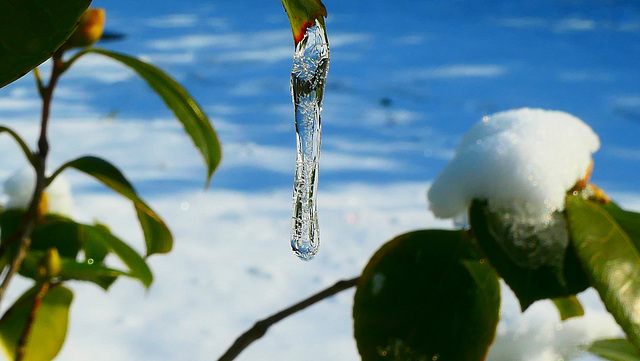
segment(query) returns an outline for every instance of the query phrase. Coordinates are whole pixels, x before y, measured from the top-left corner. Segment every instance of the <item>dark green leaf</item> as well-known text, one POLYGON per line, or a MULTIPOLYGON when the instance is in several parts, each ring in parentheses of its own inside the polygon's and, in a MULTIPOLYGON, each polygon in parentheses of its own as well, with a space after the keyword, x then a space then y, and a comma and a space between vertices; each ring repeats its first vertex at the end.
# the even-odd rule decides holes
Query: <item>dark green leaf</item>
MULTIPOLYGON (((26 347, 24 361, 50 361, 58 354, 66 338, 69 310, 73 297, 72 292, 61 285, 50 289, 42 299, 36 315, 26 347)), ((0 319, 0 339, 4 348, 8 355, 10 360, 14 359, 16 349, 26 324, 27 319, 33 307, 39 287, 34 287, 25 293, 0 319)))
POLYGON ((563 297, 551 299, 558 310, 562 321, 575 317, 580 317, 584 316, 584 310, 581 304, 578 299, 574 296, 570 296, 566 297, 563 297))
POLYGON ((81 233, 86 242, 99 243, 110 250, 122 260, 125 265, 129 268, 128 276, 135 278, 141 281, 144 286, 148 288, 152 284, 153 278, 151 271, 143 258, 138 253, 125 243, 110 233, 105 227, 81 225, 81 233))
POLYGON ((603 209, 609 213, 609 214, 631 239, 636 249, 640 250, 640 214, 624 210, 611 201, 610 203, 600 205, 603 209))
POLYGON ((91 282, 96 284, 106 290, 112 285, 119 276, 130 276, 127 273, 96 264, 81 263, 66 259, 62 259, 59 277, 63 280, 78 280, 91 282))
POLYGON ((612 314, 627 336, 636 347, 640 347, 640 314, 637 307, 640 300, 640 254, 627 235, 607 212, 598 204, 570 195, 567 199, 567 213, 574 245, 577 254, 593 287, 598 291, 608 311, 612 314))
POLYGON ((204 112, 184 88, 167 74, 152 65, 130 56, 101 49, 91 48, 85 50, 80 54, 93 53, 104 55, 129 67, 145 80, 150 87, 158 94, 180 122, 202 156, 208 169, 206 185, 209 184, 212 174, 220 163, 222 152, 216 133, 204 112))
POLYGON ((603 340, 594 341, 591 346, 588 347, 588 351, 608 360, 615 361, 640 361, 640 354, 636 348, 626 339, 607 339, 603 340))
MULTIPOLYGON (((60 217, 55 223, 61 228, 67 230, 70 243, 77 244, 85 252, 86 264, 75 263, 76 256, 64 257, 60 276, 65 279, 75 279, 93 282, 106 289, 115 281, 115 276, 124 275, 137 279, 147 288, 151 285, 153 278, 151 271, 142 256, 125 243, 110 233, 107 227, 101 225, 95 226, 85 225, 60 217), (110 269, 102 265, 103 252, 112 252, 128 267, 128 272, 110 269), (91 254, 84 249, 100 250, 101 259, 86 258, 86 254, 91 254)), ((43 250, 33 249, 29 251, 20 270, 22 275, 36 280, 40 278, 38 267, 46 249, 51 247, 47 247, 43 250)))
POLYGON ((69 0, 61 1, 39 0, 1 0, 0 5, 0 88, 22 76, 49 58, 66 40, 74 31, 80 17, 90 4, 90 0, 69 0))
POLYGON ((144 234, 147 250, 147 255, 170 252, 173 242, 172 236, 168 228, 162 220, 137 194, 133 187, 120 171, 108 162, 100 158, 89 156, 76 159, 65 164, 54 173, 50 181, 66 168, 74 168, 95 178, 110 188, 133 202, 144 234))
POLYGON ((500 275, 515 293, 519 300, 522 310, 526 309, 534 302, 541 299, 570 296, 582 291, 588 287, 588 282, 577 260, 573 248, 569 247, 569 237, 566 223, 562 213, 554 213, 554 219, 550 226, 541 231, 534 228, 514 230, 496 214, 491 212, 488 207, 486 201, 475 200, 472 204, 470 212, 470 221, 472 229, 480 246, 500 275))
POLYGON ((488 262, 481 258, 476 246, 460 231, 427 230, 404 234, 385 244, 371 259, 363 272, 356 290, 353 313, 355 334, 358 348, 363 361, 386 360, 457 360, 471 361, 483 360, 494 337, 499 316, 500 288, 497 276, 488 262))
MULTIPOLYGON (((19 135, 11 129, 7 127, 0 126, 0 133, 6 132, 16 141, 22 150, 27 159, 31 164, 35 166, 36 162, 35 157, 33 153, 19 135)), ((0 57, 1 59, 1 54, 0 57)))

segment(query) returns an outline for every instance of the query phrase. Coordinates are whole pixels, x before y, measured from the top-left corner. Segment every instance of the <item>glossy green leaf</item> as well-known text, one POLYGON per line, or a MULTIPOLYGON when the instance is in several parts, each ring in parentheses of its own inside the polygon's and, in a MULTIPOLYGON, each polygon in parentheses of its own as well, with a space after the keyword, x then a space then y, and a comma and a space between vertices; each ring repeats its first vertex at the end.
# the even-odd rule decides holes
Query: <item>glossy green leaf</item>
POLYGON ((147 255, 159 253, 168 253, 172 249, 173 239, 171 234, 168 228, 162 220, 137 194, 133 187, 119 170, 108 162, 100 158, 87 156, 69 162, 65 164, 52 175, 51 180, 61 172, 67 168, 73 168, 89 175, 95 178, 105 185, 133 202, 140 223, 144 234, 147 250, 147 255))
POLYGON ((570 242, 567 227, 563 214, 559 213, 554 214, 555 219, 551 226, 543 230, 528 229, 515 231, 498 216, 490 211, 485 201, 474 200, 470 210, 470 223, 475 236, 480 246, 500 275, 514 292, 519 300, 522 310, 526 310, 535 301, 544 299, 570 296, 582 291, 588 287, 588 281, 578 262, 573 248, 569 246, 570 242))
POLYGON ((606 211, 612 217, 631 239, 636 249, 640 250, 640 213, 637 213, 624 210, 615 203, 611 202, 607 204, 600 204, 600 207, 606 211))
POLYGON ((62 259, 59 277, 63 280, 78 280, 91 282, 106 290, 112 285, 119 276, 130 276, 127 273, 122 271, 96 264, 82 263, 66 259, 62 259))
POLYGON ((39 0, 1 0, 0 5, 0 88, 22 76, 49 58, 73 33, 80 17, 90 4, 91 0, 69 0, 61 1, 39 0))
POLYGON ((25 156, 30 163, 35 166, 36 163, 35 156, 21 137, 14 131, 8 127, 0 126, 0 133, 6 133, 10 135, 18 144, 23 152, 25 156))
POLYGON ((147 289, 153 281, 153 277, 150 269, 142 256, 125 243, 105 229, 105 227, 81 225, 81 233, 86 242, 94 242, 99 243, 114 253, 129 269, 128 276, 138 279, 147 289))
POLYGON ((314 21, 317 20, 324 24, 324 18, 328 15, 325 7, 321 0, 281 0, 282 3, 289 18, 295 43, 300 42, 304 36, 305 32, 308 27, 313 25, 314 21))
POLYGON ((584 316, 584 310, 579 300, 574 296, 564 297, 556 298, 552 299, 552 300, 558 311, 560 315, 561 320, 564 321, 571 318, 584 316))
MULTIPOLYGON (((26 347, 26 352, 23 361, 50 361, 58 354, 66 338, 69 310, 73 297, 72 291, 60 286, 51 288, 42 299, 36 315, 26 347)), ((9 360, 14 360, 16 349, 26 324, 27 319, 33 307, 38 288, 34 287, 25 293, 0 319, 0 340, 9 360)))
MULTIPOLYGON (((68 219, 58 218, 55 222, 56 227, 66 230, 69 243, 76 244, 85 252, 86 264, 77 264, 75 255, 64 254, 61 273, 61 278, 89 281, 93 282, 106 289, 115 281, 115 276, 124 275, 137 279, 147 288, 151 285, 153 278, 152 274, 144 258, 128 245, 109 232, 108 228, 100 225, 95 226, 80 224, 68 219), (104 257, 104 252, 111 252, 119 258, 128 268, 127 272, 109 269, 102 264, 104 257), (89 253, 84 249, 100 250, 101 259, 86 258, 89 253)), ((19 272, 24 276, 35 279, 39 279, 38 268, 45 250, 53 246, 30 249, 19 272)), ((59 251, 60 255, 64 253, 59 251)))
POLYGON ((355 336, 359 352, 363 361, 391 360, 441 360, 474 361, 483 360, 494 337, 499 317, 500 289, 498 278, 489 263, 482 259, 476 247, 461 231, 426 230, 408 233, 393 239, 378 250, 364 270, 356 289, 353 312, 355 336))
POLYGON ((221 161, 222 151, 215 131, 205 113, 185 89, 166 73, 150 64, 130 56, 101 49, 91 48, 80 52, 79 56, 89 53, 94 53, 106 56, 121 63, 137 73, 162 99, 167 106, 174 114, 184 127, 185 131, 201 154, 207 167, 207 187, 210 182, 213 173, 221 161))
POLYGON ((640 361, 640 352, 626 339, 606 339, 604 340, 599 340, 594 342, 588 347, 588 351, 610 361, 640 361))
POLYGON ((599 293, 608 311, 612 314, 627 336, 636 347, 640 347, 640 314, 637 306, 640 302, 640 254, 628 236, 609 214, 598 204, 570 195, 567 199, 567 211, 574 246, 579 259, 592 285, 599 293))

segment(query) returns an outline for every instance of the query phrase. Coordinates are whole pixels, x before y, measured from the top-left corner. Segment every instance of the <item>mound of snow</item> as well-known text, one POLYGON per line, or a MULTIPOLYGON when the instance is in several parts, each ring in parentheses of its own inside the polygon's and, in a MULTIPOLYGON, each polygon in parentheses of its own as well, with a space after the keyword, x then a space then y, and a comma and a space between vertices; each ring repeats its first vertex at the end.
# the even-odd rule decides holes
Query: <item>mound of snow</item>
POLYGON ((576 117, 564 112, 524 108, 497 113, 485 117, 467 132, 460 143, 452 160, 435 180, 428 192, 429 207, 437 218, 464 218, 473 199, 487 199, 492 210, 510 214, 513 222, 533 225, 546 224, 552 212, 564 210, 565 194, 585 175, 591 163, 591 156, 600 146, 599 139, 590 127, 576 117))
MULTIPOLYGON (((5 209, 13 209, 26 210, 30 203, 34 191, 36 179, 35 170, 31 167, 26 167, 12 174, 4 183, 3 186, 4 194, 8 195, 8 200, 4 205, 5 209)), ((47 205, 47 212, 64 216, 71 217, 72 213, 73 203, 70 184, 66 178, 62 175, 58 175, 50 185, 45 190, 47 205)))

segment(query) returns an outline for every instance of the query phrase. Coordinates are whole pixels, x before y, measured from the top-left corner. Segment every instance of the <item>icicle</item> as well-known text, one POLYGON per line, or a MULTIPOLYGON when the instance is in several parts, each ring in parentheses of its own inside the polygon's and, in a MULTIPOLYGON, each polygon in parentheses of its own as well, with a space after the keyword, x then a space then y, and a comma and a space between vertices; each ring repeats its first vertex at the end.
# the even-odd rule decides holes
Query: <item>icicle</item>
POLYGON ((329 47, 324 26, 316 20, 314 25, 308 28, 302 40, 296 44, 291 79, 291 88, 295 112, 295 123, 297 146, 296 168, 294 181, 291 247, 295 254, 303 260, 310 260, 316 255, 319 245, 319 235, 316 198, 321 137, 321 107, 329 62, 329 47))

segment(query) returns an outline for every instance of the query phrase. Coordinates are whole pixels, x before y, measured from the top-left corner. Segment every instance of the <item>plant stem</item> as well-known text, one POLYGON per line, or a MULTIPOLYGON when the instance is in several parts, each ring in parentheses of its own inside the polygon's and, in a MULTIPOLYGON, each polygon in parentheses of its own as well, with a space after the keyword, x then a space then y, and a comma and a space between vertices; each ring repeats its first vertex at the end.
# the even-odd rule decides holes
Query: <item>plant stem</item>
MULTIPOLYGON (((62 52, 58 51, 52 57, 53 64, 50 79, 48 85, 42 89, 41 94, 43 103, 40 135, 38 143, 38 150, 35 156, 35 160, 36 182, 32 198, 28 208, 22 217, 18 229, 3 243, 2 253, 6 252, 13 243, 18 241, 17 251, 13 258, 9 269, 0 285, 0 303, 12 278, 20 267, 25 256, 30 246, 30 236, 35 222, 39 215, 38 206, 46 185, 46 161, 49 150, 49 146, 47 136, 47 129, 50 113, 51 102, 56 84, 59 77, 64 70, 64 63, 62 59, 62 52)), ((4 255, 0 253, 0 258, 4 255)))
POLYGON ((33 306, 29 314, 22 333, 17 346, 14 361, 22 361, 25 355, 27 343, 33 327, 34 322, 42 300, 48 291, 51 285, 49 282, 44 282, 39 289, 35 297, 33 306))
POLYGON ((231 346, 217 361, 229 361, 233 360, 246 348, 252 343, 265 335, 269 327, 289 316, 327 298, 357 285, 360 277, 356 277, 348 280, 341 280, 332 286, 309 297, 289 307, 255 323, 253 327, 248 330, 238 337, 231 346))

